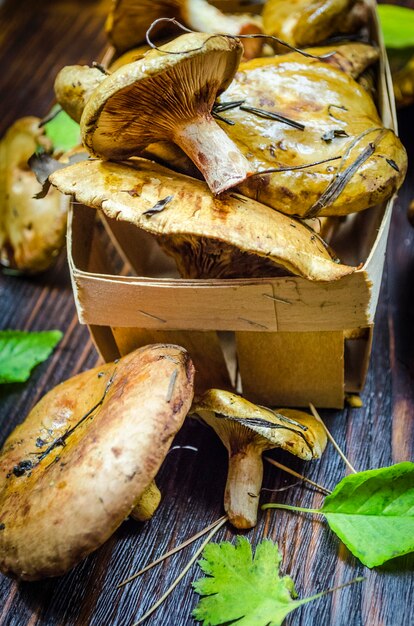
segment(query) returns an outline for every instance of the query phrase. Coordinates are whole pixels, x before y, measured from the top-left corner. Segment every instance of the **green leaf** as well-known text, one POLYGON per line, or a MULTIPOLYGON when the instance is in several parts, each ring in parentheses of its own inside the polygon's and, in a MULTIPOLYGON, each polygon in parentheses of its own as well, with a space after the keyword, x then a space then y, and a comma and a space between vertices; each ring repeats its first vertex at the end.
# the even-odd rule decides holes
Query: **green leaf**
POLYGON ((62 337, 62 333, 57 330, 50 331, 32 332, 9 330, 4 330, 0 332, 0 383, 24 382, 29 378, 30 373, 34 366, 46 360, 62 337))
POLYGON ((326 497, 321 511, 326 517, 329 525, 354 555, 369 567, 377 566, 392 558, 414 552, 414 463, 404 462, 390 467, 367 471, 347 476, 336 487, 332 494, 326 497))
POLYGON ((280 577, 279 570, 281 555, 276 544, 266 539, 257 546, 254 559, 249 541, 243 537, 238 537, 236 546, 226 542, 208 544, 203 553, 203 560, 199 561, 200 567, 208 577, 202 578, 193 584, 195 591, 203 596, 193 613, 193 617, 197 620, 203 622, 203 626, 214 626, 237 620, 237 626, 280 626, 288 613, 321 595, 301 600, 295 600, 296 594, 293 581, 289 576, 280 577))
POLYGON ((405 7, 384 4, 377 7, 379 15, 381 26, 383 32, 385 44, 387 48, 405 48, 414 46, 414 11, 405 7))
POLYGON ((380 565, 393 558, 414 552, 414 463, 404 462, 389 467, 361 472, 347 476, 337 485, 331 495, 327 496, 321 509, 307 509, 285 505, 265 505, 261 508, 277 508, 325 515, 330 527, 361 562, 370 568, 380 565))
MULTIPOLYGON (((45 133, 52 143, 54 151, 65 152, 76 146, 80 143, 80 130, 79 126, 65 111, 61 110, 48 122, 44 126, 45 133)), ((51 114, 53 114, 53 110, 52 108, 51 114)))

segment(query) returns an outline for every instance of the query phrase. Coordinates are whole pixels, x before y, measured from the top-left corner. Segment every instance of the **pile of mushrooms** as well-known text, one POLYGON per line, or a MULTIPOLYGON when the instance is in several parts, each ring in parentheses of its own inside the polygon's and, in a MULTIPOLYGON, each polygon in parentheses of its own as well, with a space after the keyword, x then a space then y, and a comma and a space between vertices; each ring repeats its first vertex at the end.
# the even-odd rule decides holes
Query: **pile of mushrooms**
MULTIPOLYGON (((407 167, 405 151, 396 135, 383 125, 376 108, 367 71, 375 64, 379 52, 368 44, 355 41, 333 46, 320 44, 339 32, 353 32, 365 23, 365 6, 358 0, 333 0, 329 3, 268 0, 263 11, 263 30, 291 45, 319 46, 305 51, 292 51, 270 39, 276 51, 262 46, 262 16, 240 15, 240 1, 230 3, 237 16, 220 13, 225 3, 196 0, 115 0, 106 28, 117 52, 110 67, 71 66, 60 70, 55 82, 55 96, 62 107, 80 126, 83 144, 91 158, 81 163, 59 162, 47 178, 55 188, 113 219, 125 221, 153 236, 162 249, 175 259, 181 277, 192 279, 224 279, 295 275, 314 281, 341 280, 356 269, 342 263, 320 235, 334 231, 337 217, 364 210, 388 199, 401 186, 407 167), (154 44, 153 37, 175 37, 178 18, 195 31, 154 44)), ((323 426, 311 416, 298 410, 262 408, 231 392, 211 389, 193 403, 194 368, 186 351, 178 346, 155 344, 66 381, 45 396, 9 438, 0 454, 0 571, 27 580, 62 574, 100 546, 129 515, 141 521, 151 518, 161 499, 154 479, 174 437, 189 411, 214 429, 229 452, 229 471, 223 503, 230 521, 237 529, 255 526, 263 473, 262 451, 277 447, 309 460, 320 457, 327 443, 323 426)), ((37 120, 29 119, 10 130, 0 146, 0 246, 3 263, 18 267, 45 267, 50 252, 33 255, 29 246, 38 230, 47 248, 60 248, 66 213, 37 223, 31 217, 31 201, 15 212, 19 190, 29 185, 27 160, 44 139, 37 120)), ((54 188, 44 200, 55 205, 63 199, 54 188)))

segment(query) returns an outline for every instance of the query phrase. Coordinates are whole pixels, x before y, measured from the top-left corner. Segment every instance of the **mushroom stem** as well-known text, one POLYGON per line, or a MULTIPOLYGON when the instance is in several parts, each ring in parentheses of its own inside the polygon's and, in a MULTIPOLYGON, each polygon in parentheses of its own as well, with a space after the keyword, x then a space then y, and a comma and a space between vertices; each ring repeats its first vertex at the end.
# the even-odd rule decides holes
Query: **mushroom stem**
POLYGON ((156 511, 161 501, 161 493, 154 480, 145 489, 135 507, 130 515, 135 521, 144 522, 150 520, 156 511))
POLYGON ((174 142, 179 145, 200 170, 212 192, 217 195, 242 182, 252 173, 252 168, 249 162, 242 154, 238 148, 212 117, 208 114, 181 125, 177 129, 174 135, 174 142))
POLYGON ((227 514, 232 525, 239 529, 246 529, 254 527, 257 522, 257 515, 260 493, 263 477, 263 464, 260 450, 257 446, 249 445, 234 453, 229 452, 229 467, 224 499, 224 507, 227 514))

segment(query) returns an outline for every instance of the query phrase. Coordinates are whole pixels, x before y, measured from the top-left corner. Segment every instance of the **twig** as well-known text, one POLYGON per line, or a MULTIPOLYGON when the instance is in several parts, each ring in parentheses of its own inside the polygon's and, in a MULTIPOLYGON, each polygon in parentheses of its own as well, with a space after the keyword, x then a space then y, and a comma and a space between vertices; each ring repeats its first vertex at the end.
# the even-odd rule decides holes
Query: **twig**
POLYGON ((299 478, 309 484, 321 491, 325 495, 330 495, 331 491, 315 482, 284 465, 268 457, 264 457, 265 460, 271 464, 288 473, 295 477, 299 478))
POLYGON ((324 429, 329 439, 334 446, 340 456, 351 471, 351 472, 356 474, 357 472, 345 455, 333 437, 320 416, 316 409, 312 403, 309 404, 312 413, 316 420, 320 422, 324 429))
POLYGON ((147 571, 151 569, 163 561, 186 547, 214 528, 224 520, 228 520, 227 516, 223 516, 188 539, 182 543, 158 558, 150 564, 146 566, 139 571, 117 585, 117 588, 120 588, 131 582, 147 571))
POLYGON ((224 517, 214 528, 209 534, 198 550, 195 553, 188 563, 185 567, 180 574, 161 597, 139 620, 132 625, 137 626, 147 619, 165 600, 184 577, 195 562, 206 546, 217 531, 224 525, 227 520, 227 517, 224 517))

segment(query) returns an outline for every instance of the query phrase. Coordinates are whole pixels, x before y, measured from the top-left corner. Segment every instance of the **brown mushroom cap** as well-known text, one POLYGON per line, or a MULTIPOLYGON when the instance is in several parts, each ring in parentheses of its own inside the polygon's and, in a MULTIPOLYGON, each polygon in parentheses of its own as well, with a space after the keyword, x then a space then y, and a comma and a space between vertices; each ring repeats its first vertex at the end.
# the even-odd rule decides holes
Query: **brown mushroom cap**
POLYGON ((189 278, 235 278, 279 275, 281 269, 314 280, 335 280, 353 272, 355 268, 336 263, 314 232, 295 220, 254 201, 235 194, 226 194, 218 198, 212 196, 205 183, 179 174, 144 159, 130 159, 127 163, 89 161, 59 170, 50 176, 50 181, 64 193, 73 194, 79 202, 102 210, 108 217, 130 222, 154 235, 167 253, 174 257, 181 274, 189 278))
POLYGON ((188 411, 192 401, 194 368, 186 351, 178 346, 155 344, 132 352, 115 363, 110 363, 83 373, 63 383, 51 391, 35 406, 26 419, 7 440, 0 455, 0 570, 28 581, 63 574, 108 539, 134 508, 148 484, 152 481, 188 411))
POLYGON ((252 172, 249 163, 214 120, 210 113, 217 95, 229 85, 239 64, 242 48, 238 40, 225 36, 195 33, 184 35, 148 54, 136 62, 123 66, 106 78, 94 92, 86 105, 81 120, 81 130, 84 143, 93 156, 108 159, 122 159, 138 154, 148 145, 156 141, 170 140, 182 147, 203 174, 214 193, 219 193, 245 179, 252 172))
POLYGON ((42 185, 37 182, 35 175, 28 165, 28 160, 39 147, 51 149, 50 141, 44 135, 43 128, 39 127, 40 119, 35 117, 26 117, 18 120, 10 127, 0 142, 0 264, 17 271, 28 273, 34 273, 44 271, 54 263, 65 242, 66 220, 68 204, 54 189, 44 198, 34 198, 42 189, 42 185))

